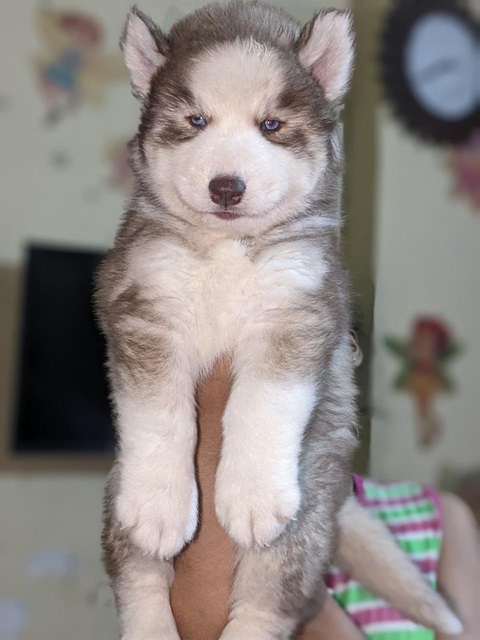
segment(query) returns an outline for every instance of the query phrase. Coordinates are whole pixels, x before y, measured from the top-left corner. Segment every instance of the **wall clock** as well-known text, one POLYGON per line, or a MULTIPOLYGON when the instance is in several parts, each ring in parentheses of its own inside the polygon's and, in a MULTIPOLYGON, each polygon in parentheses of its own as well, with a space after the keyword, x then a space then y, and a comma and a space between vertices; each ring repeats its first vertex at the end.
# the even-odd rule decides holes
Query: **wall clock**
POLYGON ((439 143, 457 143, 466 139, 475 127, 480 127, 480 27, 461 3, 455 0, 395 0, 387 16, 381 44, 381 56, 382 78, 386 94, 398 116, 410 130, 424 138, 439 143))

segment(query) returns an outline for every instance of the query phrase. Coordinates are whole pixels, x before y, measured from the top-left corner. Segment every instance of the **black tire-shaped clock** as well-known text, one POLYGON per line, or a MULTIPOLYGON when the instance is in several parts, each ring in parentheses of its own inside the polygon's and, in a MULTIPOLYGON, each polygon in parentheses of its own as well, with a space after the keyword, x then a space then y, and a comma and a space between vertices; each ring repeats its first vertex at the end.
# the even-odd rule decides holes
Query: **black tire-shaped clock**
POLYGON ((460 2, 455 0, 395 0, 387 15, 381 43, 381 70, 385 92, 396 114, 412 132, 429 141, 444 144, 454 144, 463 142, 474 129, 480 127, 480 27, 460 2))

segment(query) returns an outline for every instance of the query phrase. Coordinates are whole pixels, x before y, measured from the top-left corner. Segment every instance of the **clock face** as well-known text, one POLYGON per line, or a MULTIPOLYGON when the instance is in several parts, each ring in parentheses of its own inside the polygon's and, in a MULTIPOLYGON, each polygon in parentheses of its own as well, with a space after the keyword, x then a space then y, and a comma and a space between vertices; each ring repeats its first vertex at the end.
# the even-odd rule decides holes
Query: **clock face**
POLYGON ((413 27, 406 43, 405 58, 405 73, 417 100, 432 114, 446 120, 460 120, 470 115, 476 108, 479 96, 477 95, 476 76, 480 74, 480 70, 476 68, 478 43, 471 29, 467 28, 464 23, 455 16, 444 13, 433 13, 420 19, 413 27))
POLYGON ((422 136, 441 142, 457 142, 467 137, 475 127, 480 127, 480 49, 479 28, 454 0, 399 0, 392 10, 388 20, 383 42, 383 77, 387 93, 397 113, 409 127, 422 136))

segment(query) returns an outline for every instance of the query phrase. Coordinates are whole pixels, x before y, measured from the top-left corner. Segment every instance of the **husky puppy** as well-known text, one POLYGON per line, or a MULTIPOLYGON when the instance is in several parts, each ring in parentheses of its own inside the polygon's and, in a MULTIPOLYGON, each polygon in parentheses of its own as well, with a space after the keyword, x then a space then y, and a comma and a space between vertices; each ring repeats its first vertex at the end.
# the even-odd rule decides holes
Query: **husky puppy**
MULTIPOLYGON (((365 550, 373 548, 368 535, 377 529, 351 498, 351 460, 356 446, 356 396, 351 348, 348 282, 339 251, 342 153, 337 134, 338 111, 350 80, 353 56, 352 24, 348 12, 322 11, 303 29, 285 13, 258 2, 209 5, 177 23, 167 36, 137 9, 132 10, 121 42, 135 95, 142 101, 141 123, 131 146, 136 185, 115 242, 100 271, 98 281, 98 310, 108 343, 108 363, 118 434, 117 460, 107 488, 104 549, 117 600, 123 640, 179 640, 168 600, 173 558, 195 534, 198 516, 194 460, 196 441, 195 387, 225 352, 232 355, 233 388, 223 419, 223 448, 216 481, 216 510, 220 522, 240 548, 230 618, 222 640, 290 639, 318 609, 322 571, 334 552, 339 522, 341 542, 363 525, 365 550)), ((458 622, 435 594, 428 592, 416 573, 410 580, 433 611, 413 613, 447 627, 458 622)), ((345 563, 349 565, 349 549, 359 548, 343 543, 345 563)))

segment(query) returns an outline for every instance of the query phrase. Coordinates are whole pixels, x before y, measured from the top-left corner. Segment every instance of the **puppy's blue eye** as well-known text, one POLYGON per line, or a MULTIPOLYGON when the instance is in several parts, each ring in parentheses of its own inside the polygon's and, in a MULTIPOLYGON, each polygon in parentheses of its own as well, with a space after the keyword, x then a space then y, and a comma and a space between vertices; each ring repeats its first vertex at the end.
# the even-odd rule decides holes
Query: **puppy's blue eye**
POLYGON ((188 119, 192 125, 196 127, 205 127, 207 123, 206 124, 206 119, 202 116, 192 116, 188 119))
POLYGON ((272 132, 277 131, 281 128, 281 124, 282 124, 279 120, 275 119, 268 119, 263 121, 261 125, 263 130, 268 132, 272 132))

